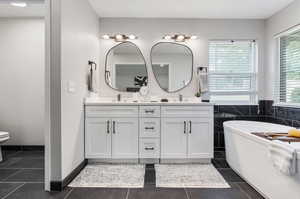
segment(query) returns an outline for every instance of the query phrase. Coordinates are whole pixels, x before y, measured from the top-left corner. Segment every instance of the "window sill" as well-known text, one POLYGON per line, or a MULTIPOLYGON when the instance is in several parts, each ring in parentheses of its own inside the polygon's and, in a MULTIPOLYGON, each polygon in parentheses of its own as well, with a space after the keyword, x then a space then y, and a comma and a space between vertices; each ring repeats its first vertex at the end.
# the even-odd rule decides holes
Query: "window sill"
POLYGON ((279 107, 285 107, 296 108, 300 108, 300 103, 276 103, 272 106, 279 107))

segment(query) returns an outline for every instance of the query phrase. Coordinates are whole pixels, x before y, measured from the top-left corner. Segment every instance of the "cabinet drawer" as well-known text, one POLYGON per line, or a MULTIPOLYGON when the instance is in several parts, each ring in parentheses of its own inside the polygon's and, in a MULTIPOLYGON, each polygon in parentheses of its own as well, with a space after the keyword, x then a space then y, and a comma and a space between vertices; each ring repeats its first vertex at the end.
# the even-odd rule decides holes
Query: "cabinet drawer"
POLYGON ((176 118, 179 117, 213 117, 213 106, 163 106, 162 109, 162 117, 176 118))
POLYGON ((160 106, 140 106, 140 117, 160 117, 160 106))
POLYGON ((138 117, 138 106, 87 106, 86 109, 86 116, 87 118, 96 117, 134 117, 138 117))
POLYGON ((160 137, 160 118, 140 118, 140 137, 151 138, 156 137, 160 137))
POLYGON ((160 150, 160 143, 159 139, 140 139, 140 145, 139 143, 140 149, 140 158, 159 158, 160 150))

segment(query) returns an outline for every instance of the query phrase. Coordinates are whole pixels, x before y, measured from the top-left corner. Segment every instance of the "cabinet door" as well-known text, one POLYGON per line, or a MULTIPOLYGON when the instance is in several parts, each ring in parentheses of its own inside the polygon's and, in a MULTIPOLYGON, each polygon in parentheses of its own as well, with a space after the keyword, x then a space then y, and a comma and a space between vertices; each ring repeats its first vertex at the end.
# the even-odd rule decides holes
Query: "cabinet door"
POLYGON ((212 158, 213 156, 213 129, 212 120, 208 118, 189 118, 188 120, 187 118, 188 124, 188 158, 212 158))
POLYGON ((162 118, 161 129, 161 158, 176 159, 186 158, 187 156, 187 125, 186 120, 183 118, 162 118))
POLYGON ((133 159, 138 158, 138 118, 113 118, 112 121, 112 158, 117 159, 133 159))
POLYGON ((109 118, 87 118, 85 128, 86 128, 85 133, 85 154, 86 158, 111 158, 111 136, 110 127, 111 123, 109 118))

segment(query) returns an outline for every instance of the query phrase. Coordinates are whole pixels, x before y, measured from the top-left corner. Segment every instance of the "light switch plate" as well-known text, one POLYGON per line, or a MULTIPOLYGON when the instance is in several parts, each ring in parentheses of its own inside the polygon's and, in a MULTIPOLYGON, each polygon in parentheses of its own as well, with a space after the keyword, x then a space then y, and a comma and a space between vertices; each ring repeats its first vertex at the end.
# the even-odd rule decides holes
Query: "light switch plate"
POLYGON ((76 83, 72 81, 68 81, 67 84, 67 91, 70 93, 75 93, 76 91, 76 83))

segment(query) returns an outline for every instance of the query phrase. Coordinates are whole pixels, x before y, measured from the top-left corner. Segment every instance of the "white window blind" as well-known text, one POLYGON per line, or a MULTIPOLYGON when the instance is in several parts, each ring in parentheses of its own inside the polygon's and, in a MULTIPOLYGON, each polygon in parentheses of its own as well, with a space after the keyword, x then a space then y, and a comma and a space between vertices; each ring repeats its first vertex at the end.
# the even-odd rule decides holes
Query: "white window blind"
POLYGON ((256 76, 257 60, 256 56, 257 50, 255 41, 209 41, 209 85, 210 95, 211 101, 217 102, 232 103, 253 103, 257 101, 256 76))
POLYGON ((279 101, 285 103, 300 103, 300 31, 294 33, 280 37, 280 73, 279 90, 278 88, 279 94, 279 101))

